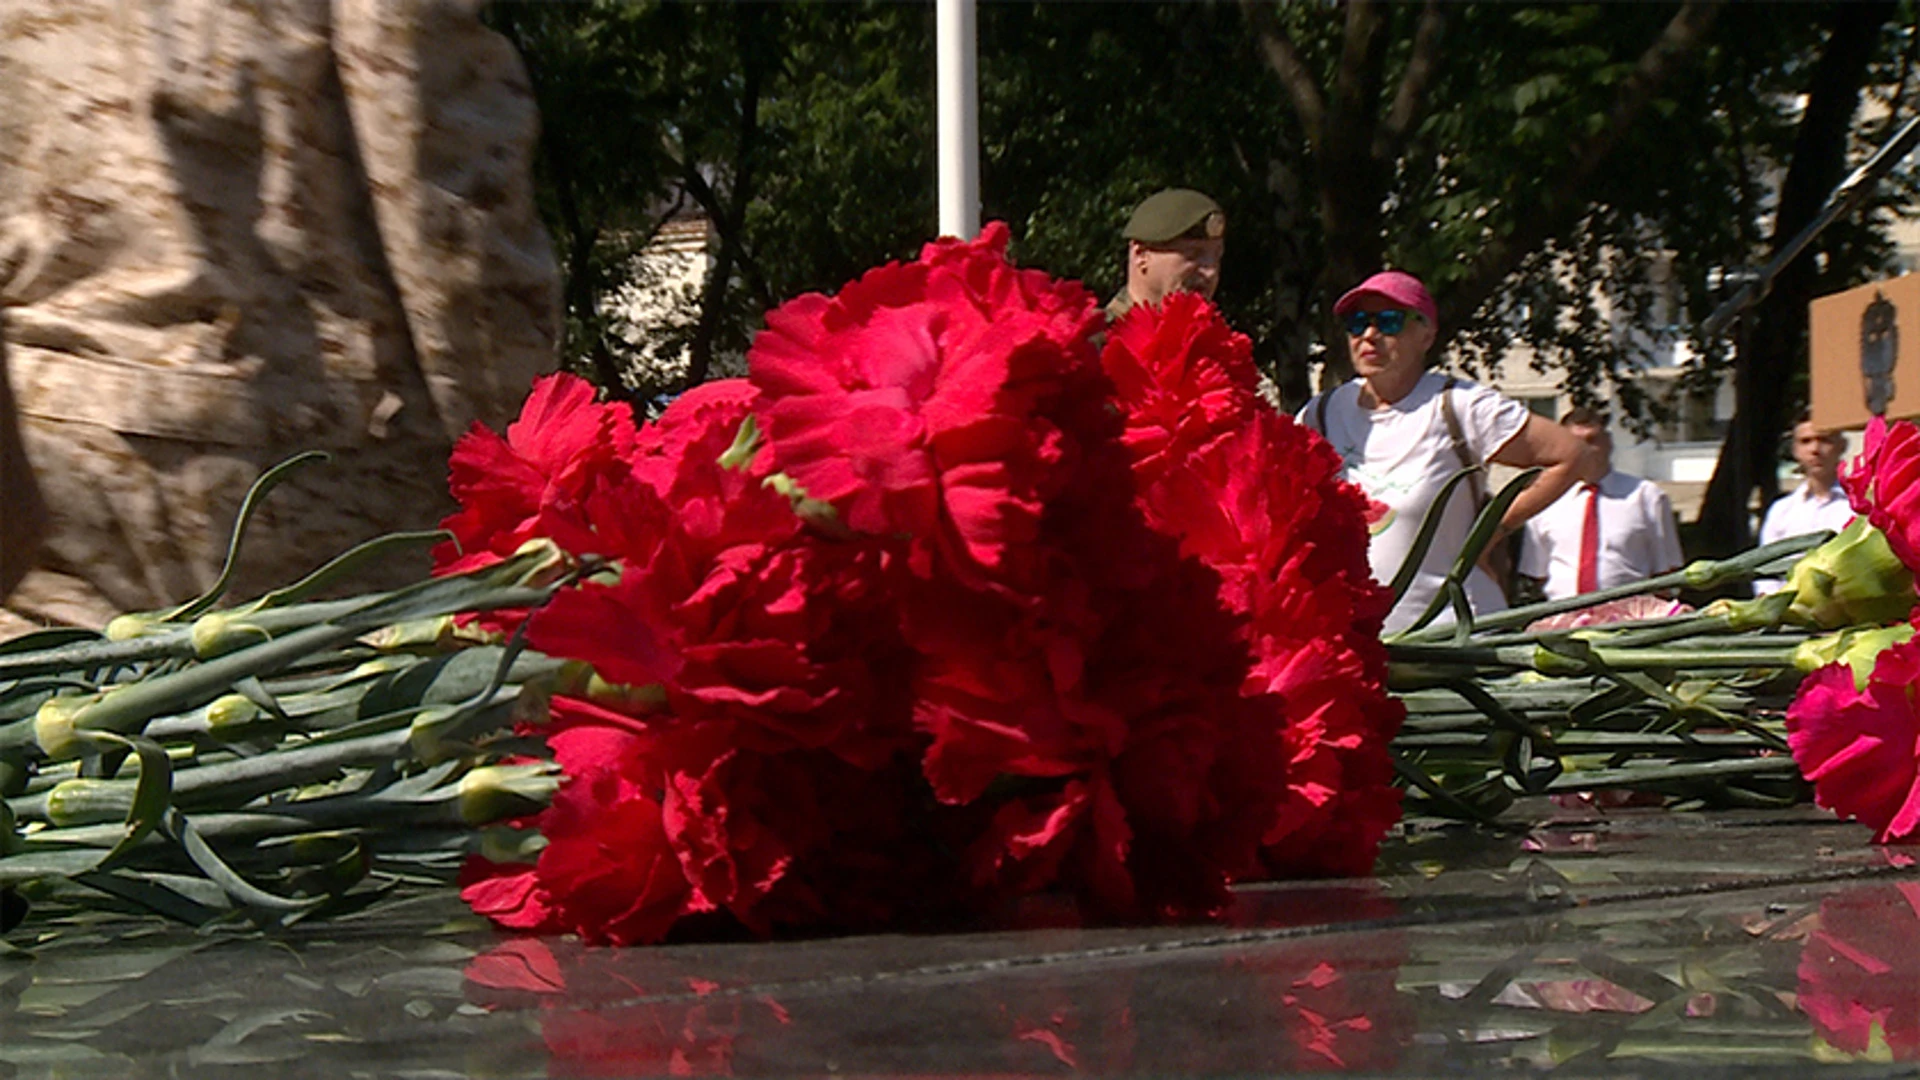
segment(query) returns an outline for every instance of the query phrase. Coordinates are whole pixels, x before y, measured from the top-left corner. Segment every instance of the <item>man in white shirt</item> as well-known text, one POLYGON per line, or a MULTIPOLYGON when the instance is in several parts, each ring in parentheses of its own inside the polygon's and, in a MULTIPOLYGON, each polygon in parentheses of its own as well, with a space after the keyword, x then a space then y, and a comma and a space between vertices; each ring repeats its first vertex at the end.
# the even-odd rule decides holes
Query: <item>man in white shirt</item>
POLYGON ((1543 592, 1547 599, 1556 600, 1637 581, 1678 568, 1684 560, 1670 500, 1656 483, 1611 469, 1612 444, 1605 417, 1590 409, 1576 407, 1564 416, 1560 424, 1601 453, 1606 464, 1601 479, 1577 484, 1527 524, 1518 570, 1523 576, 1544 581, 1543 592))
MULTIPOLYGON (((1808 414, 1803 412, 1793 431, 1792 453, 1803 474, 1803 482, 1769 505, 1759 532, 1759 543, 1763 545, 1787 538, 1822 531, 1843 529, 1854 515, 1844 491, 1836 484, 1838 465, 1845 447, 1844 436, 1814 427, 1808 414)), ((1776 591, 1786 585, 1782 579, 1755 579, 1755 595, 1776 591)))

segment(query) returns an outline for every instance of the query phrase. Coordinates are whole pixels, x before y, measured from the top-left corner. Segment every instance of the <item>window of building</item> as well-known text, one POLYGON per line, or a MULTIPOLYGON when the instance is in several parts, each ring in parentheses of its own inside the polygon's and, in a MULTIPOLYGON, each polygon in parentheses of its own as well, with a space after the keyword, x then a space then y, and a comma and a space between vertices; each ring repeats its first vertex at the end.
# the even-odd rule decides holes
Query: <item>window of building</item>
POLYGON ((1558 415, 1558 397, 1553 394, 1543 396, 1526 396, 1519 399, 1532 413, 1550 420, 1556 420, 1558 415))
POLYGON ((1649 380, 1647 391, 1663 408, 1664 418, 1654 426, 1654 437, 1664 443, 1698 443, 1723 441, 1729 426, 1729 420, 1719 414, 1717 388, 1698 389, 1689 387, 1680 378, 1649 380))

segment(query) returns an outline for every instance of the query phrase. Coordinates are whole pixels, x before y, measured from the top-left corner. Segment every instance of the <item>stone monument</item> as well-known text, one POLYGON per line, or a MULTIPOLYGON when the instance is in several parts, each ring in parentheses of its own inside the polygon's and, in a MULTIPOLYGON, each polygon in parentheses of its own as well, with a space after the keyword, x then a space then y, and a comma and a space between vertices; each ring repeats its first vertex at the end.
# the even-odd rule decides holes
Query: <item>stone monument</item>
MULTIPOLYGON (((233 511, 261 470, 302 449, 330 450, 332 463, 296 473, 256 517, 234 590, 241 596, 292 579, 356 542, 392 529, 430 527, 447 508, 444 465, 452 440, 476 419, 496 426, 510 417, 535 375, 554 366, 559 325, 558 270, 532 201, 530 160, 538 126, 531 90, 514 49, 479 21, 480 0, 60 0, 0 0, 0 295, 21 439, 49 513, 40 559, 8 601, 14 624, 98 623, 117 611, 163 606, 194 596, 218 574, 233 511)), ((420 576, 425 562, 392 569, 390 581, 420 576)), ((15 494, 0 494, 11 529, 15 494)))

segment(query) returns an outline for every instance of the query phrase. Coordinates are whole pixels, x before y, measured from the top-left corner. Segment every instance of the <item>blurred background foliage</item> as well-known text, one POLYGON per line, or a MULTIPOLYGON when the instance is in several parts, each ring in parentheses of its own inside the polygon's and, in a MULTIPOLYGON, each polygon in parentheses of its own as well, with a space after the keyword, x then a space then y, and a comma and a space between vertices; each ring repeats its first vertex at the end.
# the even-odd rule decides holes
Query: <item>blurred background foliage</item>
MULTIPOLYGON (((977 11, 983 217, 1011 224, 1015 258, 1109 294, 1122 283, 1120 226, 1133 203, 1165 185, 1200 187, 1226 206, 1231 226, 1220 305, 1293 406, 1321 379, 1345 377, 1344 346, 1326 310, 1339 291, 1382 264, 1408 268, 1433 284, 1448 339, 1472 369, 1524 344, 1541 370, 1561 369, 1576 400, 1610 399, 1641 429, 1665 417, 1630 375, 1691 329, 1808 219, 1847 170, 1913 115, 1917 37, 1913 2, 1606 4, 1267 2, 985 3, 977 11)), ((737 373, 765 310, 806 290, 832 290, 869 266, 911 256, 935 233, 934 14, 931 4, 495 0, 487 18, 523 52, 543 116, 538 195, 564 265, 568 326, 564 361, 613 393, 646 405, 715 374, 737 373), (619 326, 616 300, 651 272, 636 256, 668 221, 695 215, 710 223, 710 268, 640 340, 619 326)), ((1889 272, 1892 222, 1915 211, 1915 172, 1903 169, 1859 212, 1829 228, 1732 336, 1693 343, 1691 379, 1707 387, 1732 368, 1739 408, 1704 515, 1741 513, 1755 488, 1770 497, 1778 433, 1805 397, 1806 300, 1889 272)))

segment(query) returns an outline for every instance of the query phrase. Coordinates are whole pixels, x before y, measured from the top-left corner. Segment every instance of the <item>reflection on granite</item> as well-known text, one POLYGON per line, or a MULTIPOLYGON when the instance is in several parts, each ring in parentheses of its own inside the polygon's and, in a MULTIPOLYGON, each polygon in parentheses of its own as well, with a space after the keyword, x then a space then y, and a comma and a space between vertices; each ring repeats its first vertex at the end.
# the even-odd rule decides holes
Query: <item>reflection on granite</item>
POLYGON ((450 1076, 1267 1074, 1464 1075, 1907 1075, 1920 1054, 1920 876, 1907 856, 1867 847, 1865 830, 1808 813, 1691 815, 1632 811, 1581 820, 1543 811, 1543 824, 1523 830, 1416 829, 1388 846, 1379 880, 1248 887, 1221 923, 1153 928, 1078 927, 1065 904, 1036 901, 988 928, 770 943, 712 942, 623 950, 495 934, 443 892, 390 903, 360 916, 266 936, 231 929, 202 935, 121 915, 29 920, 0 961, 0 1076, 450 1076))

